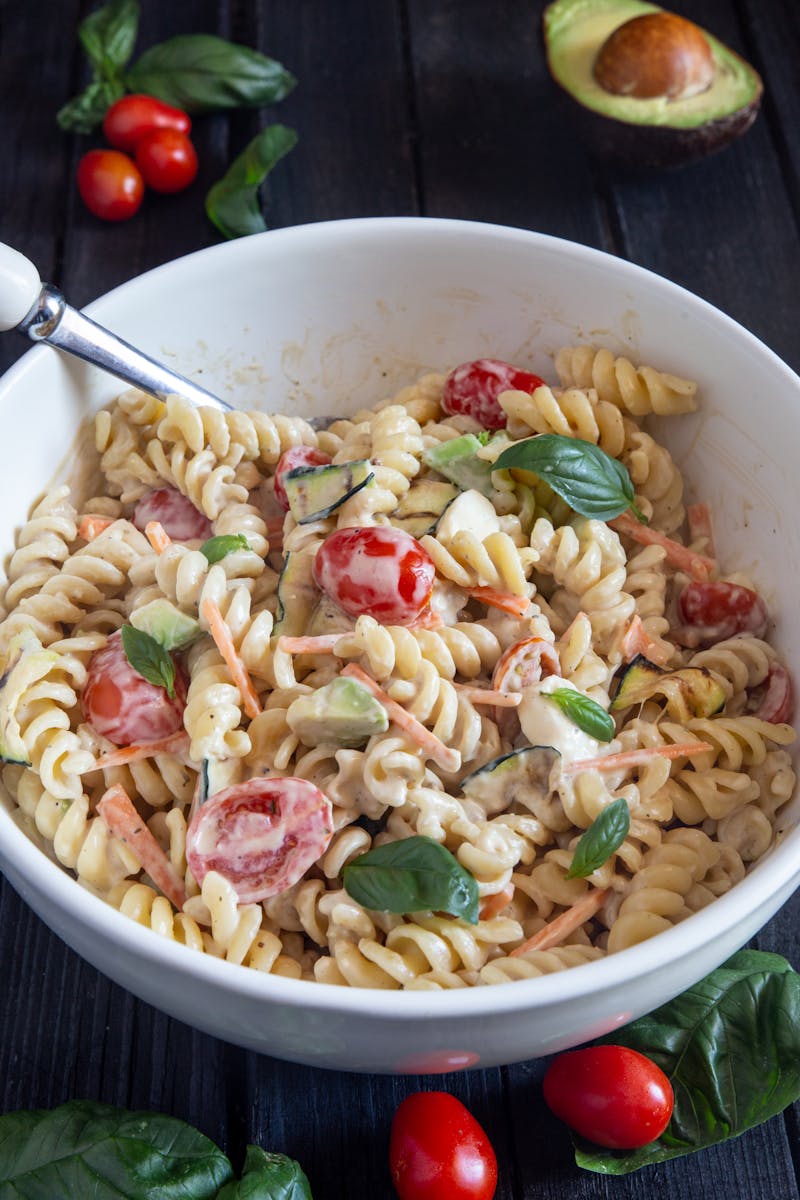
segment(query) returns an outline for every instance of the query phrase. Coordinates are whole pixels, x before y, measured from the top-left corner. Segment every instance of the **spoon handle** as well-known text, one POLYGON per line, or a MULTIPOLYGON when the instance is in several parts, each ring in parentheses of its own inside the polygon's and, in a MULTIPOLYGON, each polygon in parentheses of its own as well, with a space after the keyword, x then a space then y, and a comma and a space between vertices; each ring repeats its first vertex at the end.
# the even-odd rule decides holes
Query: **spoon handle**
POLYGON ((69 305, 57 288, 41 281, 34 265, 16 250, 0 243, 0 330, 15 328, 35 341, 42 341, 80 358, 161 399, 175 393, 195 405, 227 410, 233 407, 201 387, 148 356, 69 305))

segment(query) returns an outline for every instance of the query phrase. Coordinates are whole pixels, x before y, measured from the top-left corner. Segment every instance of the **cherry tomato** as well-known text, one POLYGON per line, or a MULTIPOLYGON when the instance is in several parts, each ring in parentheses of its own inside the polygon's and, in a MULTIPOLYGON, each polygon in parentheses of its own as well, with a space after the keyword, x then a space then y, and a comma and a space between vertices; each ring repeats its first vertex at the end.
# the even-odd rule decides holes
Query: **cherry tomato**
POLYGON ((110 106, 105 115, 102 127, 105 138, 111 146, 124 151, 133 151, 143 135, 157 129, 169 128, 188 136, 191 129, 191 120, 187 113, 152 96, 141 94, 131 94, 123 97, 110 106))
POLYGON ((434 564, 424 547, 412 536, 393 527, 343 528, 328 536, 320 547, 314 560, 313 573, 318 587, 351 616, 367 614, 386 624, 408 625, 418 617, 431 596, 435 577, 434 564))
POLYGON ((80 160, 77 170, 77 183, 80 196, 90 212, 103 220, 120 221, 133 217, 141 205, 144 193, 144 182, 139 169, 131 158, 117 150, 98 149, 88 151, 80 160))
POLYGON ((181 729, 187 693, 187 682, 183 670, 176 664, 174 698, 170 698, 165 688, 150 683, 131 666, 123 649, 121 633, 117 631, 109 637, 105 646, 93 654, 88 665, 87 680, 82 693, 81 702, 85 718, 97 732, 117 745, 124 746, 167 737, 181 729))
POLYGON ((133 524, 142 532, 150 521, 158 521, 170 538, 176 541, 206 540, 212 536, 212 523, 181 493, 176 489, 168 486, 146 493, 136 504, 132 518, 133 524))
POLYGON ((556 1058, 548 1069, 543 1082, 545 1100, 555 1115, 582 1136, 596 1144, 615 1149, 631 1149, 645 1145, 659 1137, 666 1127, 672 1114, 674 1099, 671 1084, 657 1064, 639 1052, 623 1046, 601 1045, 565 1053, 556 1058))
POLYGON ((718 581, 714 582, 691 582, 684 587, 678 598, 678 610, 680 618, 686 627, 681 633, 680 640, 686 640, 689 645, 710 645, 741 633, 747 633, 760 638, 765 631, 768 619, 766 607, 760 596, 750 589, 733 583, 718 581))
POLYGON ((503 361, 490 359, 481 359, 459 365, 450 373, 445 382, 441 405, 448 414, 463 414, 473 417, 485 429, 499 429, 505 427, 508 418, 496 399, 501 392, 513 389, 531 393, 545 382, 539 377, 503 361))
POLYGON ((194 181, 198 170, 198 159, 193 143, 184 133, 172 128, 160 128, 144 134, 138 141, 134 150, 136 162, 147 185, 159 193, 175 193, 183 190, 194 181))
POLYGON ((492 688, 504 692, 521 691, 523 687, 539 682, 543 677, 554 674, 561 676, 561 668, 557 652, 551 644, 539 637, 528 637, 509 646, 502 654, 495 665, 492 678, 492 688))
POLYGON ((390 1166, 393 1183, 400 1200, 490 1200, 495 1194, 497 1182, 497 1163, 494 1151, 484 1130, 462 1103, 447 1092, 418 1092, 407 1097, 396 1110, 392 1125, 390 1143, 390 1166))
POLYGON ((325 851, 334 830, 331 802, 316 786, 300 778, 257 778, 223 789, 198 809, 187 830, 186 849, 188 863, 197 882, 201 883, 209 871, 214 870, 230 881, 242 903, 256 902, 284 891, 298 881, 325 851))
POLYGON ((791 723, 794 715, 794 691, 791 678, 785 667, 778 663, 773 663, 769 670, 762 699, 753 715, 771 723, 791 723))
POLYGON ((286 473, 300 467, 328 465, 332 460, 330 456, 312 447, 302 445, 293 447, 284 452, 277 463, 274 479, 274 490, 276 499, 284 511, 288 511, 290 507, 285 489, 283 485, 282 478, 286 473))

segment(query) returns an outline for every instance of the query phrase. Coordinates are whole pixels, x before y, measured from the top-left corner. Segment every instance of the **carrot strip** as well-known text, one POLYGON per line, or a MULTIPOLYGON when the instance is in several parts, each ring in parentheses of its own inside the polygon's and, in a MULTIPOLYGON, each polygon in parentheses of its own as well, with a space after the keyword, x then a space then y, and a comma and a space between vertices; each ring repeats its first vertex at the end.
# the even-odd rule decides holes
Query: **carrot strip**
POLYGON ((501 891, 485 897, 480 905, 479 912, 479 920, 483 921, 491 919, 505 909, 512 901, 514 896, 515 888, 513 883, 510 883, 501 891))
POLYGON ((521 945, 509 953, 509 957, 519 957, 532 950, 546 950, 556 946, 593 916, 602 906, 609 894, 609 888, 591 890, 575 904, 561 914, 521 945))
POLYGON ((658 545, 665 549, 667 561, 677 568, 686 571, 698 582, 707 582, 716 568, 716 562, 711 558, 694 552, 660 532, 641 523, 629 513, 625 512, 608 522, 609 526, 622 534, 643 545, 658 545))
POLYGON ((641 765, 657 757, 665 757, 669 759, 692 756, 713 749, 709 743, 700 741, 640 748, 633 750, 571 762, 562 767, 562 774, 571 775, 590 769, 602 771, 641 765))
POLYGON ((391 720, 425 751, 426 755, 447 771, 457 771, 461 765, 461 757, 459 752, 448 747, 384 691, 371 676, 356 664, 350 662, 340 674, 357 679, 385 708, 391 720))
POLYGON ((131 847, 145 872, 177 909, 181 909, 186 900, 184 883, 155 839, 124 789, 119 785, 114 785, 106 791, 97 806, 98 813, 113 835, 131 847))
POLYGON ((469 596, 482 602, 488 606, 496 608, 507 613, 522 618, 526 613, 530 604, 530 599, 510 593, 503 593, 489 587, 480 586, 464 589, 469 596))
POLYGON ((292 654, 333 654, 335 645, 344 635, 340 633, 325 635, 293 637, 282 635, 277 639, 277 649, 292 654))
POLYGON ((628 663, 640 653, 657 665, 664 666, 669 662, 670 655, 664 646, 650 636, 645 629, 640 617, 636 613, 631 620, 621 640, 621 652, 628 663))
POLYGON ((97 768, 104 769, 120 766, 153 757, 162 753, 179 753, 189 747, 189 737, 185 732, 181 731, 167 737, 148 742, 139 743, 117 749, 99 757, 96 761, 97 768))
POLYGON ((97 536, 115 522, 113 518, 92 514, 84 514, 81 518, 79 523, 77 532, 79 537, 88 542, 93 541, 97 536))
POLYGON ((510 693, 455 682, 454 687, 472 703, 479 705, 493 705, 499 707, 517 707, 522 701, 522 692, 510 693))
POLYGON ((422 610, 422 612, 406 627, 410 629, 421 629, 434 630, 442 627, 444 624, 442 617, 428 606, 422 610))
POLYGON ((696 542, 702 539, 705 543, 704 550, 709 557, 716 558, 711 514, 708 506, 705 501, 687 506, 686 512, 690 541, 696 542))
POLYGON ((156 521, 151 521, 146 524, 145 529, 145 534, 156 553, 160 555, 172 544, 172 540, 166 532, 160 522, 156 521))
POLYGON ((207 623, 211 635, 232 676, 233 681, 240 693, 245 711, 252 719, 259 715, 262 710, 258 695, 245 665, 236 649, 230 632, 215 601, 207 597, 202 603, 201 614, 207 623))

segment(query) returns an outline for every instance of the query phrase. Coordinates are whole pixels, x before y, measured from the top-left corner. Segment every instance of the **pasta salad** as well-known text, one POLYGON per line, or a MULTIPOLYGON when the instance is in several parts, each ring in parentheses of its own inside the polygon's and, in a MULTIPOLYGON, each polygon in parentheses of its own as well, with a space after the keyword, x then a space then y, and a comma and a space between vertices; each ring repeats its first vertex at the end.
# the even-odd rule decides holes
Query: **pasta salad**
POLYGON ((33 507, 9 560, 0 635, 0 749, 3 782, 19 821, 80 884, 163 937, 262 972, 346 986, 440 990, 526 979, 590 962, 665 931, 732 888, 780 836, 781 812, 794 793, 792 681, 767 636, 769 613, 752 580, 726 573, 716 559, 711 515, 703 502, 685 506, 682 473, 647 428, 650 414, 677 418, 697 407, 696 384, 592 346, 560 349, 550 383, 514 365, 484 358, 423 377, 373 408, 317 427, 298 417, 196 409, 175 396, 164 402, 131 390, 95 416, 92 482, 80 493, 55 485, 33 507))

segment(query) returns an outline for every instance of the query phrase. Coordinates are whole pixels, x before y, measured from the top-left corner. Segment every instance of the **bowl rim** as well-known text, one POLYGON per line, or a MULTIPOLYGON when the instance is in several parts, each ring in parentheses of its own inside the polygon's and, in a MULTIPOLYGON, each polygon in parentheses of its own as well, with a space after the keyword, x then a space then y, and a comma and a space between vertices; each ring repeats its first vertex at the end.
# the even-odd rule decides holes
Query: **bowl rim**
MULTIPOLYGON (((13 861, 12 871, 55 908, 62 928, 72 923, 117 944, 120 951, 167 968, 186 979, 197 978, 218 989, 285 1006, 387 1019, 471 1018, 543 1008, 617 989, 673 962, 712 946, 721 929, 730 931, 753 914, 770 905, 775 895, 800 884, 799 827, 792 829, 733 889, 671 929, 628 949, 570 969, 504 986, 481 986, 431 991, 346 987, 267 974, 203 954, 180 943, 154 934, 82 887, 22 830, 5 803, 0 806, 0 850, 13 861), (376 1015, 375 994, 380 990, 384 998, 376 1015)), ((339 240, 343 233, 369 238, 414 237, 421 231, 442 237, 482 237, 560 256, 564 260, 613 267, 618 283, 646 281, 658 298, 685 305, 749 347, 777 371, 800 396, 800 377, 761 340, 713 304, 653 271, 581 243, 512 226, 447 218, 405 216, 349 218, 296 225, 204 248, 155 267, 123 283, 86 305, 83 311, 99 319, 120 300, 185 266, 220 258, 249 260, 264 247, 339 240)), ((43 357, 56 352, 42 344, 26 352, 0 379, 0 404, 43 357)), ((749 925, 741 941, 752 935, 749 925)))

